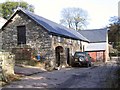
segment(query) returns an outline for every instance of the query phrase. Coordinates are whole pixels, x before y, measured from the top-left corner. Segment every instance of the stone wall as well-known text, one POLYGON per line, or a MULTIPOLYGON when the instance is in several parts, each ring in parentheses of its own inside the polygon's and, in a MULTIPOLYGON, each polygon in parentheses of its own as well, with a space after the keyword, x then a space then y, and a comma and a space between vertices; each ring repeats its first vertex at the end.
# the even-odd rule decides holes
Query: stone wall
POLYGON ((1 73, 2 77, 1 75, 0 78, 3 78, 0 80, 4 80, 5 82, 9 81, 9 78, 7 77, 15 75, 14 74, 15 59, 15 55, 10 52, 0 52, 0 70, 2 74, 1 73))
POLYGON ((3 52, 2 55, 3 62, 2 63, 2 69, 5 74, 10 75, 14 75, 14 68, 15 62, 14 55, 10 52, 3 52))
POLYGON ((2 48, 5 50, 12 51, 13 47, 14 49, 17 48, 22 48, 26 47, 33 48, 31 49, 36 51, 36 54, 39 53, 43 55, 43 57, 44 55, 47 60, 48 56, 50 60, 51 59, 53 58, 49 56, 51 55, 47 53, 52 53, 51 46, 51 42, 52 42, 50 37, 48 33, 43 27, 39 25, 27 16, 22 13, 19 12, 19 13, 15 15, 15 16, 12 20, 12 21, 8 23, 8 24, 4 29, 2 33, 3 33, 2 36, 3 43, 2 48), (17 45, 17 26, 22 26, 20 25, 25 25, 26 27, 26 45, 17 45))
POLYGON ((80 45, 80 44, 79 40, 75 40, 68 38, 70 39, 61 37, 60 36, 61 40, 58 40, 60 39, 56 36, 53 36, 52 39, 52 49, 53 47, 54 51, 57 46, 62 46, 65 50, 65 48, 69 48, 70 50, 70 54, 74 53, 76 51, 80 51, 81 50, 80 45))
POLYGON ((53 58, 54 57, 56 59, 55 51, 56 47, 61 46, 63 48, 63 52, 61 53, 60 54, 60 62, 63 68, 64 67, 69 66, 67 62, 67 53, 66 52, 68 51, 66 51, 69 47, 69 54, 70 58, 69 56, 70 61, 70 65, 72 61, 72 56, 75 51, 81 51, 80 46, 80 42, 78 40, 74 40, 69 38, 60 37, 56 36, 52 36, 52 48, 54 52, 53 58))

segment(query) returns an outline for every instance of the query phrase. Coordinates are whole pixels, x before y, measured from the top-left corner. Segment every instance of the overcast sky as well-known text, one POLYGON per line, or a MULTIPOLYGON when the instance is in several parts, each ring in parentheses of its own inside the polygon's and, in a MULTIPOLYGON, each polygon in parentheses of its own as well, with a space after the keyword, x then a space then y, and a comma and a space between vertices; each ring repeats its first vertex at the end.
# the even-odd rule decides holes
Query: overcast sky
MULTIPOLYGON (((103 28, 104 27, 107 25, 108 25, 108 21, 110 17, 115 16, 119 15, 118 14, 118 4, 119 0, 12 0, 13 1, 24 1, 28 2, 28 3, 33 5, 35 8, 35 13, 39 15, 55 22, 59 23, 59 22, 61 18, 61 11, 63 8, 72 7, 76 7, 81 8, 87 11, 89 16, 89 26, 88 24, 87 29, 103 28)), ((7 0, 0 0, 0 3, 5 1, 9 1, 7 0)), ((10 0, 8 0, 10 1, 12 1, 10 0)))

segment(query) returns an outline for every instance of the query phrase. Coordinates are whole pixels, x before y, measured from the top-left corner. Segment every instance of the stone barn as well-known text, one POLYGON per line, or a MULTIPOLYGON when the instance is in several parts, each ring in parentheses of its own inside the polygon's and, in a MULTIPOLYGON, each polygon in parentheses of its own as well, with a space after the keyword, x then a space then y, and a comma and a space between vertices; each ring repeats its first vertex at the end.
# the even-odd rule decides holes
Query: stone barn
POLYGON ((80 51, 81 49, 81 41, 83 41, 88 42, 89 40, 87 39, 79 33, 77 31, 69 29, 61 25, 44 18, 33 13, 29 11, 22 9, 18 9, 4 25, 3 24, 2 31, 2 42, 3 40, 2 49, 15 53, 14 54, 17 56, 15 57, 18 61, 19 57, 21 59, 29 59, 33 56, 35 55, 39 55, 44 58, 43 59, 44 61, 48 61, 53 64, 52 65, 53 67, 66 66, 70 65, 71 61, 71 55, 76 51, 80 51), (22 55, 20 54, 23 53, 22 55))

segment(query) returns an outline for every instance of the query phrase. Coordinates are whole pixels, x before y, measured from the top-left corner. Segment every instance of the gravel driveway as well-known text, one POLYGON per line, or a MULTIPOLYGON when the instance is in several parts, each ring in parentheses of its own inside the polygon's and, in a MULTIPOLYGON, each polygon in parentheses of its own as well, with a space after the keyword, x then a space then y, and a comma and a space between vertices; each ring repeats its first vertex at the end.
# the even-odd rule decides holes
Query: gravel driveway
POLYGON ((81 68, 67 68, 59 70, 51 71, 53 72, 48 72, 38 73, 30 76, 26 76, 19 81, 12 82, 10 85, 4 86, 7 88, 99 88, 104 87, 102 88, 109 87, 110 87, 108 83, 111 78, 111 81, 114 75, 115 69, 116 71, 118 67, 115 62, 108 62, 108 64, 102 64, 97 66, 86 68, 85 67, 81 68))

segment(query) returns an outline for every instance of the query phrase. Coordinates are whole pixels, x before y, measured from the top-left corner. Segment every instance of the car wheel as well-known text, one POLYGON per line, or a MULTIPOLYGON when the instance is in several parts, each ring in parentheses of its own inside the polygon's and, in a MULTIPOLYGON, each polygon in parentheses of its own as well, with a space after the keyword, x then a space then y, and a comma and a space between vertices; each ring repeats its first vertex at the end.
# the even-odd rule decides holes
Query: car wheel
POLYGON ((89 63, 88 64, 87 62, 86 67, 89 67, 89 63))
POLYGON ((89 67, 91 67, 91 64, 89 64, 89 67))

